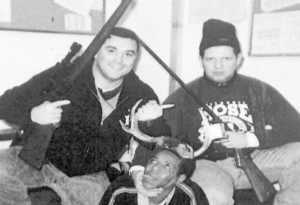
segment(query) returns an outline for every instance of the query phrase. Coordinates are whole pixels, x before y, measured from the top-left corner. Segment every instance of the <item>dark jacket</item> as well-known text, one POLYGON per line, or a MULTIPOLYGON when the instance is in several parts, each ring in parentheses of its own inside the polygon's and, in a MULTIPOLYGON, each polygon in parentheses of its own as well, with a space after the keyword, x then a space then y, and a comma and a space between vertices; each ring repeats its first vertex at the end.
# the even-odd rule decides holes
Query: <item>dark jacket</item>
MULTIPOLYGON (((99 205, 138 205, 137 200, 137 191, 135 188, 134 183, 131 177, 126 175, 119 178, 110 185, 104 194, 101 201, 99 205)), ((167 205, 207 205, 209 204, 207 200, 206 196, 201 188, 195 183, 189 179, 186 179, 183 183, 177 184, 175 188, 175 192, 169 204, 167 205)))
MULTIPOLYGON (((158 100, 157 96, 151 88, 137 77, 133 71, 128 74, 124 79, 123 86, 118 101, 116 109, 104 121, 101 126, 102 108, 96 96, 96 90, 91 68, 93 63, 91 63, 69 89, 62 99, 67 99, 71 101, 70 105, 63 106, 63 113, 60 125, 55 131, 53 135, 47 151, 47 159, 51 162, 58 168, 69 176, 89 174, 106 169, 111 162, 116 159, 121 150, 128 142, 130 136, 122 130, 119 120, 125 121, 125 116, 130 114, 130 110, 135 103, 142 98, 144 103, 150 100, 158 100)), ((56 84, 59 84, 73 67, 61 67, 59 64, 35 76, 24 84, 7 91, 0 97, 0 119, 3 119, 11 123, 19 125, 26 128, 32 124, 30 117, 31 108, 40 104, 46 100, 51 101, 60 100, 47 94, 49 90, 55 88, 56 84), (49 88, 52 82, 57 82, 49 88)), ((144 132, 154 135, 165 134, 164 131, 168 133, 168 129, 163 126, 157 126, 161 124, 161 119, 154 123, 155 130, 146 126, 141 126, 144 132)))

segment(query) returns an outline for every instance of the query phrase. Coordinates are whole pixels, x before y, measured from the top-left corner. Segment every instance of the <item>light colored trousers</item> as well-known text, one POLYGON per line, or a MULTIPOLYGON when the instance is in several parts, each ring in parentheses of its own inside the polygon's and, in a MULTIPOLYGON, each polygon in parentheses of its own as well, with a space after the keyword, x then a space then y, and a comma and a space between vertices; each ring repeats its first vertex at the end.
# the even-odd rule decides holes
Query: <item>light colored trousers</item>
POLYGON ((43 166, 42 170, 36 170, 18 157, 18 154, 22 147, 12 147, 5 150, 0 150, 0 205, 30 205, 31 201, 27 193, 27 188, 47 186, 53 189, 60 197, 63 205, 80 205, 84 204, 93 205, 98 205, 105 191, 109 184, 109 180, 105 172, 100 172, 95 174, 73 177, 69 177, 60 171, 53 165, 50 163, 43 166))
MULTIPOLYGON (((276 148, 261 150, 256 150, 251 154, 253 161, 271 182, 279 182, 280 186, 280 191, 275 195, 274 205, 300 205, 300 142, 296 142, 294 143, 290 143, 276 148)), ((206 160, 196 160, 196 169, 192 177, 195 182, 200 185, 206 194, 211 205, 230 205, 234 204, 233 195, 235 189, 244 189, 251 188, 250 183, 244 171, 236 167, 234 158, 229 158, 215 162, 206 160)))

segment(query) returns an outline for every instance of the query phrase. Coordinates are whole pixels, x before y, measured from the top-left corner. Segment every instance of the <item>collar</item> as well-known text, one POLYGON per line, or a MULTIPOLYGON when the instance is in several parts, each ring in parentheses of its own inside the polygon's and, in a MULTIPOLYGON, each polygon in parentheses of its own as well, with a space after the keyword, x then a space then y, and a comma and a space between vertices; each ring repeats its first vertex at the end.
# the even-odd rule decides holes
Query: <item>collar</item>
MULTIPOLYGON (((141 82, 138 77, 134 72, 133 70, 125 76, 124 77, 121 88, 120 93, 118 100, 118 104, 122 103, 123 102, 131 96, 135 96, 136 94, 133 92, 131 91, 137 89, 137 86, 141 85, 141 82)), ((95 81, 92 70, 93 60, 87 67, 87 68, 84 72, 84 77, 81 79, 84 79, 85 83, 85 85, 88 89, 92 91, 93 95, 97 97, 98 96, 97 93, 99 92, 95 85, 95 81)))
MULTIPOLYGON (((138 201, 138 205, 149 205, 149 201, 148 197, 143 195, 138 192, 138 197, 137 195, 138 201)), ((164 200, 160 203, 157 205, 168 205, 173 197, 175 193, 175 186, 172 190, 164 200)))
POLYGON ((226 87, 230 85, 235 81, 237 74, 237 72, 235 72, 233 76, 229 81, 222 83, 218 83, 211 80, 206 76, 205 71, 204 74, 204 79, 209 83, 212 85, 216 86, 217 87, 226 87))
POLYGON ((103 98, 105 100, 109 100, 116 96, 119 92, 120 94, 120 91, 122 87, 122 82, 121 84, 111 90, 107 90, 107 91, 100 89, 102 88, 97 87, 98 91, 97 92, 99 91, 99 93, 103 98))

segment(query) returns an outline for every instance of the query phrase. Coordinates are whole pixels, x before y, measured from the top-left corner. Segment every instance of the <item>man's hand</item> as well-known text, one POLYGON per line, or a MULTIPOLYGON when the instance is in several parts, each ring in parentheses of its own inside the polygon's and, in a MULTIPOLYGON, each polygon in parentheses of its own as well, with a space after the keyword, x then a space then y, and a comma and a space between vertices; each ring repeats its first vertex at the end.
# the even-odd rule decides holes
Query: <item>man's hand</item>
POLYGON ((136 119, 139 121, 146 121, 153 120, 157 118, 162 116, 163 111, 162 106, 158 104, 155 100, 151 100, 144 105, 140 107, 135 115, 136 115, 136 119))
MULTIPOLYGON (((130 128, 125 125, 121 120, 119 121, 121 126, 124 131, 133 135, 137 138, 145 142, 155 142, 153 143, 161 142, 163 139, 163 137, 157 138, 152 137, 141 132, 139 129, 138 125, 139 117, 143 119, 148 119, 152 118, 148 116, 155 116, 158 114, 151 114, 152 107, 154 109, 151 104, 154 102, 149 101, 146 105, 142 106, 136 114, 135 111, 139 104, 142 100, 138 100, 132 108, 131 111, 131 124, 130 128)), ((156 108, 157 103, 155 102, 156 105, 155 106, 156 108)))
POLYGON ((214 138, 210 137, 208 129, 209 129, 209 127, 203 128, 205 127, 201 127, 198 131, 199 132, 199 136, 198 139, 203 143, 201 147, 202 148, 200 148, 194 152, 194 157, 196 157, 200 155, 208 149, 211 144, 213 140, 213 139, 214 138))
POLYGON ((51 124, 55 124, 60 122, 62 114, 62 110, 61 106, 65 105, 70 104, 70 101, 68 100, 63 100, 59 101, 51 102, 47 101, 35 107, 31 110, 31 119, 32 121, 42 125, 51 124))
POLYGON ((248 140, 246 134, 243 132, 230 131, 226 131, 227 138, 219 140, 219 141, 224 147, 229 148, 235 148, 239 149, 248 147, 248 140))

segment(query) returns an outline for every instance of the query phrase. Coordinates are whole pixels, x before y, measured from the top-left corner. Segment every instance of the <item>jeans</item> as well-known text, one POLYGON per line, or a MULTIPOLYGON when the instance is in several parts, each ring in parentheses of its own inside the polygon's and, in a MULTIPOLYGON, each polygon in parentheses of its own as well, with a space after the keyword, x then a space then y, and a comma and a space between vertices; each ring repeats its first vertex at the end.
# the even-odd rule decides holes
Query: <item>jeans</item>
POLYGON ((18 154, 22 147, 15 146, 5 150, 0 150, 0 204, 21 205, 30 205, 31 203, 30 199, 27 193, 28 188, 47 186, 53 189, 59 196, 61 198, 62 204, 66 205, 89 204, 94 205, 99 204, 101 198, 109 184, 108 178, 105 172, 101 172, 94 174, 73 177, 69 177, 63 173, 50 163, 44 165, 42 170, 37 170, 29 165, 18 157, 18 154))
MULTIPOLYGON (((251 154, 253 161, 271 182, 278 182, 280 186, 280 189, 276 195, 274 201, 274 205, 291 205, 300 204, 300 142, 294 142, 279 147, 261 150, 256 150, 251 154)), ((196 169, 192 177, 195 182, 202 187, 211 205, 230 205, 234 204, 233 195, 235 189, 244 189, 251 188, 251 185, 245 173, 242 169, 235 167, 235 158, 227 158, 227 159, 214 162, 206 160, 196 160, 196 169)))

